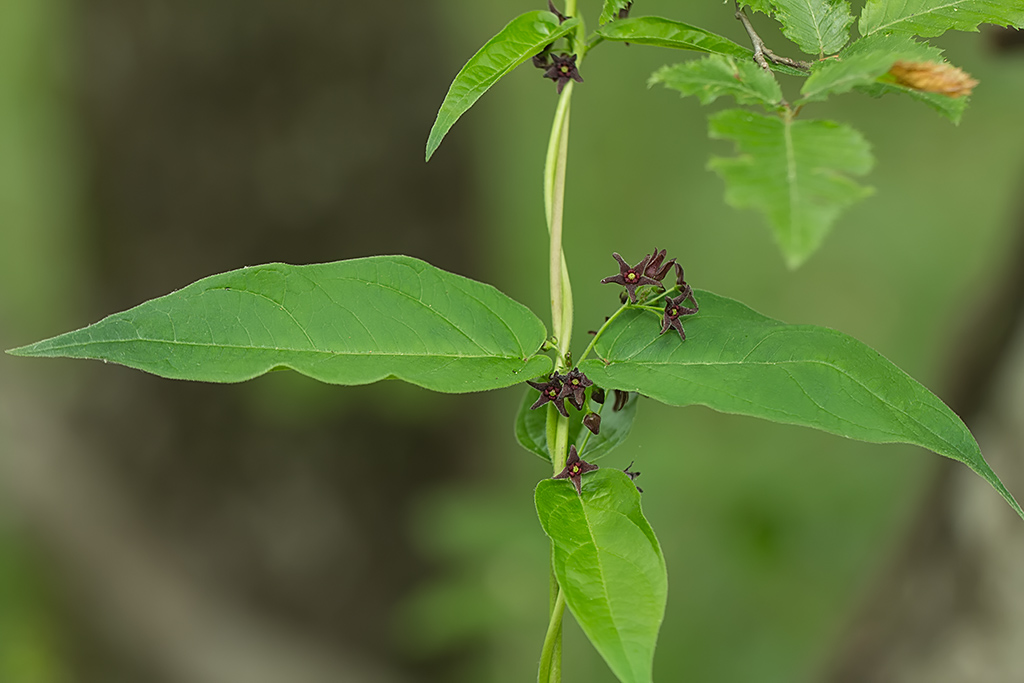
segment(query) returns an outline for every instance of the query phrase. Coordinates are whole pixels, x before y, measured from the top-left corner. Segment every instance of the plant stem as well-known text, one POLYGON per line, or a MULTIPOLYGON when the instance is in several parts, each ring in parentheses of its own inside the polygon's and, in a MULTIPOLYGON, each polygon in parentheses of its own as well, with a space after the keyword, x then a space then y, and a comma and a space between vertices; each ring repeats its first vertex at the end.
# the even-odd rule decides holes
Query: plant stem
POLYGON ((560 661, 556 661, 555 654, 556 650, 560 652, 561 646, 562 619, 565 606, 565 599, 564 592, 559 589, 552 608, 549 623, 542 650, 538 676, 538 683, 556 683, 561 680, 560 661))
MULTIPOLYGON (((544 191, 545 211, 549 236, 549 275, 552 329, 556 345, 555 371, 566 369, 571 340, 573 320, 573 303, 570 279, 562 244, 566 166, 567 162, 570 106, 574 83, 570 80, 562 90, 553 121, 545 163, 544 176, 544 191)), ((561 623, 565 605, 564 595, 552 573, 552 592, 558 591, 550 609, 550 620, 542 651, 538 680, 542 683, 561 683, 561 623)), ((564 469, 568 450, 569 422, 567 418, 555 414, 550 405, 548 411, 549 450, 555 475, 564 469), (551 419, 555 420, 553 445, 551 437, 551 419)), ((569 43, 578 50, 577 65, 582 62, 586 49, 583 39, 583 25, 581 20, 578 36, 571 39, 569 43)), ((577 0, 566 0, 565 15, 574 16, 577 11, 577 0)))

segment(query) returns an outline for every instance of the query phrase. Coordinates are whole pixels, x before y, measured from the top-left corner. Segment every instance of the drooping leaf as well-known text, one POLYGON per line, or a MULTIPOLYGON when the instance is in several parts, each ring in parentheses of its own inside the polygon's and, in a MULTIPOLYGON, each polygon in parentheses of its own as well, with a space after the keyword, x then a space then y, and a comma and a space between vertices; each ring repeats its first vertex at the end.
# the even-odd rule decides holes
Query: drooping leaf
POLYGON ((671 335, 659 336, 659 317, 648 311, 628 310, 615 319, 595 345, 595 356, 605 360, 587 359, 579 368, 601 386, 636 392, 674 406, 703 405, 722 412, 754 416, 782 423, 801 425, 860 440, 881 443, 901 442, 918 445, 964 463, 990 483, 1023 518, 1024 513, 984 460, 976 441, 961 420, 935 395, 868 346, 840 332, 810 325, 788 325, 757 313, 738 301, 699 291, 700 313, 687 318, 685 343, 671 335))
POLYGON ((661 548, 641 509, 640 496, 631 480, 621 470, 600 469, 582 476, 582 494, 578 496, 570 481, 549 479, 539 482, 535 492, 535 502, 541 523, 553 546, 553 568, 570 610, 592 643, 622 683, 650 683, 652 679, 653 654, 667 599, 667 574, 661 548))
POLYGON ((620 11, 627 8, 631 4, 631 0, 605 0, 599 20, 600 25, 618 19, 620 11))
POLYGON ((816 62, 811 67, 812 73, 801 89, 803 96, 795 105, 826 99, 830 95, 843 93, 859 86, 870 86, 899 60, 942 62, 942 50, 925 43, 919 43, 907 35, 895 36, 874 35, 854 42, 835 59, 816 62))
POLYGON ((426 149, 426 160, 430 158, 452 126, 485 92, 501 78, 528 59, 539 53, 549 44, 573 31, 579 23, 578 19, 572 18, 560 24, 557 16, 551 12, 538 10, 525 13, 515 18, 473 56, 456 76, 440 108, 428 138, 426 149))
POLYGON ((781 22, 784 34, 806 53, 823 57, 839 51, 849 39, 849 30, 853 20, 848 0, 771 0, 775 10, 775 16, 781 22))
POLYGON ((471 392, 510 386, 551 370, 550 358, 536 355, 547 334, 542 323, 530 310, 488 285, 440 270, 422 261, 407 256, 382 256, 303 266, 274 264, 245 268, 205 278, 171 294, 147 302, 82 329, 11 351, 13 355, 102 359, 169 378, 216 382, 245 382, 274 368, 287 367, 329 384, 359 385, 392 377, 444 393, 471 392))
MULTIPOLYGON (((630 433, 639 403, 636 396, 630 396, 628 402, 618 411, 613 410, 613 401, 611 397, 603 404, 597 404, 588 398, 587 407, 602 416, 598 435, 592 434, 583 424, 584 412, 569 406, 569 444, 575 444, 581 457, 588 461, 594 461, 606 455, 623 443, 630 433)), ((515 425, 515 435, 521 446, 550 462, 546 433, 548 406, 542 406, 534 410, 530 408, 538 397, 538 393, 532 389, 526 392, 518 410, 515 425)))
POLYGON ((783 98, 777 80, 751 60, 719 55, 710 55, 701 59, 661 68, 650 77, 649 84, 660 83, 685 95, 696 95, 703 104, 708 104, 725 95, 732 95, 739 104, 761 104, 769 109, 776 109, 783 98))
POLYGON ((795 120, 789 116, 767 116, 736 109, 717 113, 709 118, 709 134, 712 138, 734 140, 741 156, 732 158, 713 157, 709 164, 726 182, 726 201, 735 208, 754 208, 766 216, 789 266, 796 268, 817 249, 843 209, 870 194, 872 190, 857 184, 844 174, 863 175, 869 171, 873 162, 869 146, 860 133, 845 125, 823 120, 795 120))
POLYGON ((865 37, 878 33, 901 33, 929 37, 940 36, 948 30, 977 31, 980 24, 984 23, 1020 27, 1024 24, 1024 4, 1019 0, 901 0, 897 2, 890 0, 867 0, 859 22, 860 33, 865 37))

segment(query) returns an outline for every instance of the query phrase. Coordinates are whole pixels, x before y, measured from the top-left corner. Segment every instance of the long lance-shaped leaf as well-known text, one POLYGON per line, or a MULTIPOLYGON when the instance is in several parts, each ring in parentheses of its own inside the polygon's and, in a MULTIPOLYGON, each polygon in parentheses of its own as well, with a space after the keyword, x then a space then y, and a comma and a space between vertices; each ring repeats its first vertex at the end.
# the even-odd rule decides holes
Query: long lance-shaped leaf
POLYGON ((425 157, 428 161, 447 133, 459 118, 498 80, 528 59, 539 53, 548 45, 572 32, 579 23, 578 19, 572 18, 560 24, 557 16, 551 12, 538 10, 525 13, 515 18, 473 56, 456 76, 440 108, 428 138, 425 157))
POLYGON ((585 360, 579 367, 589 378, 604 387, 637 392, 674 406, 703 405, 722 412, 755 416, 777 422, 807 426, 855 439, 881 443, 900 442, 918 445, 964 463, 991 484, 1024 519, 1024 513, 985 461, 975 440, 958 416, 931 392, 868 346, 838 331, 809 325, 788 325, 762 315, 736 301, 702 291, 697 293, 701 312, 685 319, 686 341, 673 334, 659 335, 659 319, 651 312, 627 310, 612 323, 595 345, 596 359, 585 360))
POLYGON ((215 382, 241 382, 282 366, 331 384, 359 385, 393 377, 440 392, 474 392, 508 386, 550 371, 551 359, 536 355, 547 334, 542 323, 531 311, 490 286, 436 268, 427 263, 407 256, 382 256, 323 264, 300 266, 273 264, 246 268, 205 278, 173 293, 103 319, 91 326, 11 351, 13 355, 101 359, 169 378, 215 382))
POLYGON ((552 541, 554 571, 569 607, 583 630, 622 683, 650 683, 656 642, 667 599, 667 574, 660 546, 640 507, 640 497, 635 486, 623 472, 615 469, 600 469, 582 476, 582 495, 578 495, 569 481, 549 479, 539 482, 535 492, 536 507, 543 528, 552 541))
POLYGON ((796 268, 817 249, 841 212, 848 206, 870 194, 872 190, 859 185, 844 174, 863 175, 869 171, 873 162, 869 146, 860 133, 845 125, 823 120, 795 120, 790 116, 766 116, 743 110, 732 109, 721 112, 709 118, 710 137, 734 140, 741 156, 733 158, 714 157, 708 165, 726 181, 726 200, 735 208, 753 208, 763 213, 771 224, 777 241, 790 267, 796 268))
POLYGON ((853 21, 848 1, 844 0, 772 0, 776 13, 776 17, 782 25, 784 34, 799 46, 804 53, 821 56, 831 55, 844 46, 849 39, 849 28, 853 21))
POLYGON ((902 33, 928 37, 939 36, 948 30, 977 31, 980 24, 985 23, 1019 27, 1024 26, 1024 3, 1019 0, 901 0, 897 2, 890 0, 868 0, 861 15, 859 30, 864 37, 879 33, 902 33))
MULTIPOLYGON (((659 17, 636 17, 616 21, 600 26, 596 33, 607 40, 640 45, 647 45, 724 55, 753 61, 753 51, 728 39, 695 26, 659 17)), ((770 64, 771 68, 775 71, 792 75, 806 75, 800 70, 783 65, 770 64)))

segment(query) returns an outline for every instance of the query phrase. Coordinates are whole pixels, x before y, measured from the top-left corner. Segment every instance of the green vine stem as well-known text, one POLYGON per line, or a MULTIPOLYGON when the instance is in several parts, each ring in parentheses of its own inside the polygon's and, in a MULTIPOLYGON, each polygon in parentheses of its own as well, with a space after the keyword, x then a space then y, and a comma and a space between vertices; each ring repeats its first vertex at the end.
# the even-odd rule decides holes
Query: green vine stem
MULTIPOLYGON (((567 264, 562 245, 565 182, 567 158, 570 106, 574 83, 570 81, 562 90, 554 117, 545 161, 544 178, 545 211, 549 236, 549 275, 552 329, 556 345, 555 371, 566 369, 572 334, 573 318, 573 300, 567 264)), ((561 626, 565 605, 564 593, 559 587, 551 606, 550 621, 542 652, 538 679, 539 683, 561 683, 561 626)), ((569 420, 555 413, 552 406, 548 406, 547 426, 549 451, 552 456, 553 469, 556 474, 564 468, 568 450, 569 420)), ((570 44, 579 49, 577 64, 581 64, 585 51, 583 25, 581 19, 578 37, 570 37, 570 44)), ((566 0, 565 15, 575 16, 577 12, 577 0, 566 0)), ((552 593, 558 582, 552 577, 552 593)))
POLYGON ((565 599, 564 592, 559 589, 552 608, 549 623, 542 650, 538 676, 538 683, 556 683, 560 681, 561 675, 560 657, 555 654, 560 654, 561 646, 562 620, 565 607, 565 599))

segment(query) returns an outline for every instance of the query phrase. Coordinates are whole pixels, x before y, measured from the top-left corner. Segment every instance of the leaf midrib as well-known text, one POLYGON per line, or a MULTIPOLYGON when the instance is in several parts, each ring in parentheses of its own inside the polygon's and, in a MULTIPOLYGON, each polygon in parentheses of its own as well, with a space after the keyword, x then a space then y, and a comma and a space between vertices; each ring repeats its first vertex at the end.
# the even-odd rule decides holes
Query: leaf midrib
POLYGON ((515 355, 487 354, 419 353, 379 352, 371 350, 357 351, 340 351, 320 349, 300 349, 280 347, 233 344, 222 344, 136 337, 134 338, 85 341, 57 346, 51 346, 46 349, 46 353, 68 349, 81 348, 90 346, 141 343, 217 349, 271 351, 287 353, 338 356, 369 356, 381 358, 392 357, 437 358, 485 359, 519 360, 527 361, 534 356, 524 357, 515 355))

